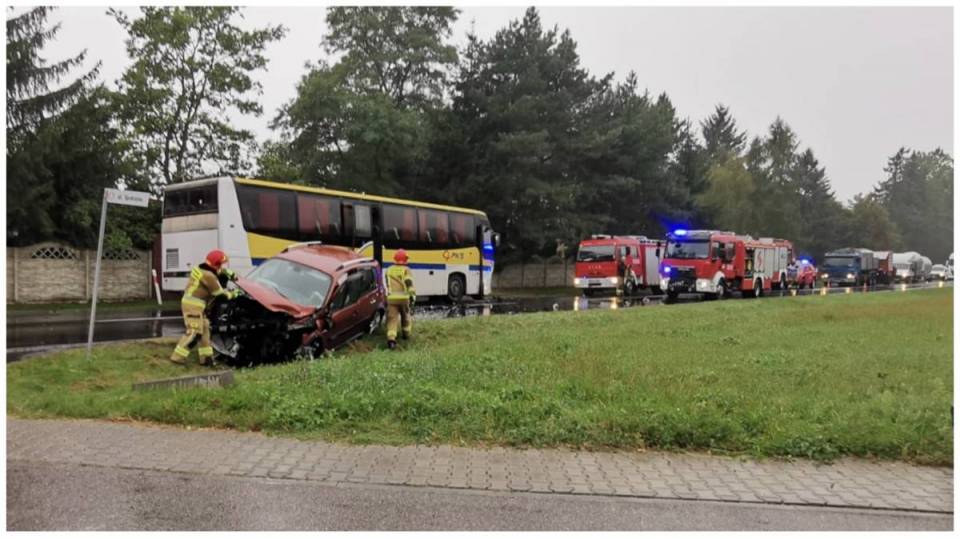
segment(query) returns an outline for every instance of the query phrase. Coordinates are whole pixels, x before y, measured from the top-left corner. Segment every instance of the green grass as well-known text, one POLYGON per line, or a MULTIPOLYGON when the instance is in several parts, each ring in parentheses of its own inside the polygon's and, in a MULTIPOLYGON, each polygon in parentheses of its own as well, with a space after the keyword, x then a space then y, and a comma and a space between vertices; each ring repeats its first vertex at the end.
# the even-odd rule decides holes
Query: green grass
POLYGON ((279 365, 238 372, 236 386, 222 389, 131 391, 130 382, 183 373, 165 362, 173 343, 153 343, 100 348, 90 363, 78 349, 7 366, 8 413, 18 416, 130 418, 178 424, 235 428, 362 443, 439 443, 491 445, 689 449, 760 456, 791 456, 830 459, 845 455, 873 456, 932 464, 952 464, 952 299, 950 290, 923 291, 712 302, 619 310, 532 314, 424 322, 415 325, 416 337, 399 353, 382 349, 382 336, 326 360, 279 365))

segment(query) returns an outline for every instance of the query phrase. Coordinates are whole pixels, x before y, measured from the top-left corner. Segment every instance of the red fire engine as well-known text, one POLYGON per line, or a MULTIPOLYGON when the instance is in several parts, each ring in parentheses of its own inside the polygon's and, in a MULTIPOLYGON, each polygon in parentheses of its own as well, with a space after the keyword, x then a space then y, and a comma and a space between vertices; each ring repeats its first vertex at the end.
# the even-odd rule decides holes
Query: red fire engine
POLYGON ((574 286, 583 290, 586 295, 601 291, 622 291, 628 294, 633 293, 642 288, 653 288, 659 286, 659 261, 657 255, 658 243, 643 236, 614 236, 598 234, 580 242, 575 267, 574 286))
POLYGON ((677 230, 668 234, 666 248, 661 265, 661 288, 665 290, 669 298, 674 299, 681 293, 700 293, 712 298, 726 298, 732 290, 741 291, 744 297, 759 297, 767 290, 785 288, 789 285, 788 267, 793 261, 793 247, 789 241, 771 238, 756 239, 731 232, 708 230, 677 230))

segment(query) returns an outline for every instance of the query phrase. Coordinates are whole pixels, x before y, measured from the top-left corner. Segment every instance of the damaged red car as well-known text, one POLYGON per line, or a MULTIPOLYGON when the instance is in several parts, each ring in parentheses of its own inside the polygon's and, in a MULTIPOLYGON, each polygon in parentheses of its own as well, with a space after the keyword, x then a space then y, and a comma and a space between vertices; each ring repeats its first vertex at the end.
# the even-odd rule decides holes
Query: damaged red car
POLYGON ((276 256, 265 261, 245 277, 238 278, 236 284, 244 293, 232 300, 215 303, 210 311, 211 337, 218 361, 237 366, 248 366, 297 358, 313 358, 376 330, 385 318, 384 296, 378 263, 370 258, 364 258, 348 248, 310 243, 291 245, 276 256))

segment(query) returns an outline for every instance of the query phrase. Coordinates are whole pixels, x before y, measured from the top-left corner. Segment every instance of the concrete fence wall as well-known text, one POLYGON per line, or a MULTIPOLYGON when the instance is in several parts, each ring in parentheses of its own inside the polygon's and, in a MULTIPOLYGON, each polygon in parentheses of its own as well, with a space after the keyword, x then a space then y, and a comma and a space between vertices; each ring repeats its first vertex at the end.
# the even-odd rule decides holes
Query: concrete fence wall
MULTIPOLYGON (((78 302, 89 301, 92 296, 96 257, 96 251, 79 249, 56 243, 42 243, 27 247, 7 247, 7 301, 11 303, 78 302)), ((120 301, 152 298, 153 289, 151 277, 152 259, 149 251, 124 249, 116 251, 106 250, 101 264, 100 287, 98 298, 107 301, 120 301)))
POLYGON ((548 261, 510 264, 501 269, 498 265, 498 271, 493 274, 493 288, 535 288, 573 286, 574 270, 574 262, 567 260, 553 259, 548 261))

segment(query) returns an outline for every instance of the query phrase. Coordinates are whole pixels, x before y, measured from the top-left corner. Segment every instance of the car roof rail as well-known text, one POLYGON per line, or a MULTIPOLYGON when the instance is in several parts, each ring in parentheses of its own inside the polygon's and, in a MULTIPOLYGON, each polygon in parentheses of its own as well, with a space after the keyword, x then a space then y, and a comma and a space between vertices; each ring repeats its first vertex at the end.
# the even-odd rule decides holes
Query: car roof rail
POLYGON ((366 257, 347 261, 339 265, 336 270, 337 271, 356 265, 375 262, 373 258, 366 257))
POLYGON ((318 245, 323 245, 322 241, 316 240, 318 241, 313 241, 293 243, 285 247, 280 253, 284 253, 291 249, 313 246, 318 245))

